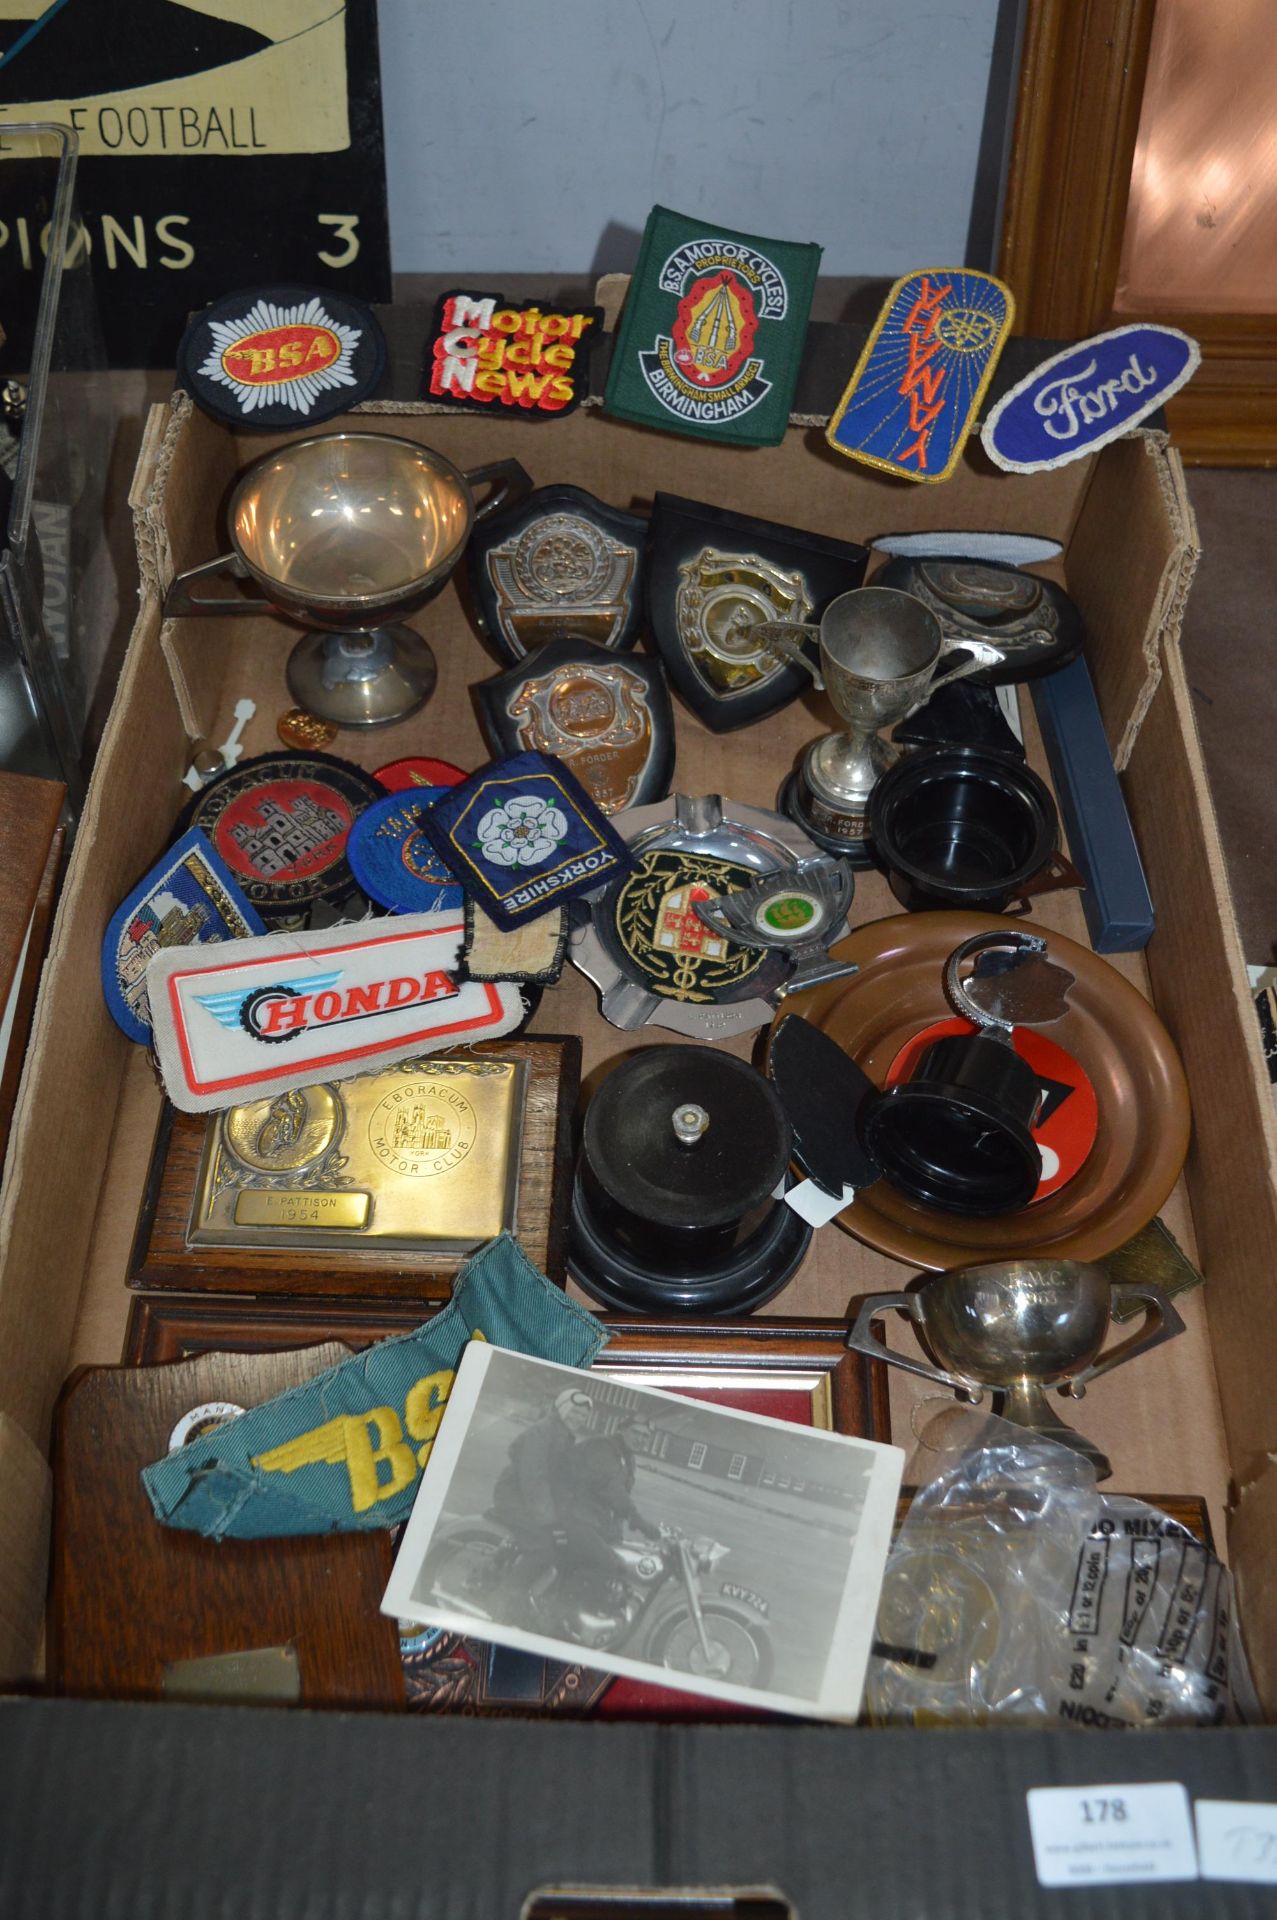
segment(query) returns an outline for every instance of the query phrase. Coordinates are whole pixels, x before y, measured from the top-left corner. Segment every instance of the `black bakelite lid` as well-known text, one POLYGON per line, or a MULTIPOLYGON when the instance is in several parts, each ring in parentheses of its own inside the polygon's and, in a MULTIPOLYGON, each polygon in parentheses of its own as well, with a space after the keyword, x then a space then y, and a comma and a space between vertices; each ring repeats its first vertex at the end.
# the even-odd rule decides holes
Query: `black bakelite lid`
POLYGON ((734 1222, 773 1193, 784 1176, 791 1152, 791 1130, 775 1091, 748 1063, 709 1047, 668 1045, 648 1048, 629 1056, 605 1080, 585 1111, 582 1153, 595 1180, 616 1205, 641 1218, 670 1227, 712 1227, 734 1222), (709 1121, 699 1138, 686 1145, 674 1127, 674 1115, 687 1106, 702 1108, 709 1121))
POLYGON ((805 1174, 831 1195, 839 1195, 845 1187, 864 1188, 877 1179, 879 1170, 861 1146, 858 1128, 862 1107, 877 1094, 872 1082, 835 1041, 802 1017, 792 1015, 779 1024, 771 1041, 767 1068, 793 1131, 793 1156, 805 1174))

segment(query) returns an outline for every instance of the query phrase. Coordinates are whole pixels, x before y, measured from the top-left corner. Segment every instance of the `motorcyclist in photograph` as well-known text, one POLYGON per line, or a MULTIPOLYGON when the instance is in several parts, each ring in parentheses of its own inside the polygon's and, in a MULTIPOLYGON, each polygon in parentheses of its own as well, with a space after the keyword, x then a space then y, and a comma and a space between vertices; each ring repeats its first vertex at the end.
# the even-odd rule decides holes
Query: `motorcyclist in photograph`
POLYGON ((593 1401, 583 1389, 569 1388, 560 1393, 539 1420, 515 1439, 495 1489, 491 1511, 520 1548, 521 1578, 535 1611, 554 1587, 582 1577, 597 1584, 601 1602, 613 1595, 626 1570, 614 1547, 624 1539, 626 1526, 643 1538, 658 1541, 658 1531, 641 1513, 632 1499, 637 1467, 634 1441, 646 1432, 641 1423, 629 1421, 612 1433, 596 1434, 589 1431, 596 1413, 593 1401))

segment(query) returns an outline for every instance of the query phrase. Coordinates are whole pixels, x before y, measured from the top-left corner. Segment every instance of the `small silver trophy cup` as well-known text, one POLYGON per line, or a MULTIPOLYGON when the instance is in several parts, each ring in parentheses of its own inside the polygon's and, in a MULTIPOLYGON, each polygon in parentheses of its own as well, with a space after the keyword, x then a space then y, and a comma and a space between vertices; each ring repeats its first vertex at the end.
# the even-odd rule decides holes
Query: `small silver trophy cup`
POLYGON ((996 1397, 995 1413, 1087 1456, 1101 1480, 1110 1476, 1110 1462, 1094 1444, 1059 1418, 1047 1398, 1049 1388, 1079 1400, 1090 1381, 1185 1330, 1183 1321, 1163 1290, 1153 1284, 1111 1283, 1100 1266, 1060 1259, 1030 1258, 957 1269, 930 1277, 918 1290, 865 1297, 846 1343, 851 1348, 957 1390, 962 1397, 978 1402, 989 1389, 996 1397), (872 1329, 875 1318, 894 1307, 907 1312, 937 1366, 885 1348, 872 1329), (1103 1352, 1112 1309, 1143 1304, 1146 1316, 1143 1327, 1103 1352))
POLYGON ((774 652, 803 665, 846 723, 846 732, 828 734, 812 743, 782 789, 778 804, 824 849, 842 854, 859 868, 871 864, 865 833, 869 796, 880 776, 899 758, 899 750, 880 737, 881 730, 903 721, 924 705, 938 688, 1003 660, 994 644, 946 640, 938 618, 918 598, 895 589, 866 587, 843 594, 830 603, 818 625, 770 621, 754 628, 753 637, 774 652), (946 674, 937 671, 944 655, 959 646, 966 657, 946 674), (814 668, 803 650, 807 639, 819 640, 820 669, 814 668))

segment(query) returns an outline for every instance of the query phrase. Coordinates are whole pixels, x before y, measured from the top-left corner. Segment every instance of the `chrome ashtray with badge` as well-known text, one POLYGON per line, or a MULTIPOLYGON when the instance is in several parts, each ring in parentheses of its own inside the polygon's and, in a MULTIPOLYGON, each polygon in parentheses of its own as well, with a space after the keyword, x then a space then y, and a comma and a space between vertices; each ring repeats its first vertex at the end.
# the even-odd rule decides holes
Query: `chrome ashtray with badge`
POLYGON ((1002 660, 985 664, 974 676, 978 684, 989 686, 1035 679, 1068 665, 1082 650, 1085 634, 1081 616, 1072 598, 1053 582, 997 561, 937 555, 894 557, 875 577, 874 586, 899 589, 922 601, 940 622, 947 646, 956 650, 966 641, 997 644, 1002 660))
POLYGON ((794 970, 780 991, 795 993, 855 971, 854 965, 830 960, 827 947, 842 934, 854 891, 854 874, 848 863, 824 854, 799 861, 794 869, 776 873, 739 892, 695 902, 696 915, 713 930, 741 946, 785 952, 794 970))
MULTIPOLYGON (((802 863, 813 859, 818 849, 788 818, 716 796, 679 796, 614 816, 612 824, 626 842, 637 868, 591 898, 591 920, 572 937, 571 960, 600 988, 603 1015, 627 1032, 651 1024, 704 1039, 719 1039, 748 1031, 771 1020, 774 1000, 794 972, 787 941, 746 946, 705 921, 699 908, 780 877, 789 891, 802 863)), ((832 925, 826 939, 839 938, 842 925, 832 925)))
POLYGON ((642 583, 647 524, 641 517, 613 508, 581 489, 566 484, 538 488, 516 507, 493 518, 473 534, 469 550, 470 573, 480 625, 505 661, 515 665, 550 641, 585 638, 613 652, 633 647, 642 613, 642 583))

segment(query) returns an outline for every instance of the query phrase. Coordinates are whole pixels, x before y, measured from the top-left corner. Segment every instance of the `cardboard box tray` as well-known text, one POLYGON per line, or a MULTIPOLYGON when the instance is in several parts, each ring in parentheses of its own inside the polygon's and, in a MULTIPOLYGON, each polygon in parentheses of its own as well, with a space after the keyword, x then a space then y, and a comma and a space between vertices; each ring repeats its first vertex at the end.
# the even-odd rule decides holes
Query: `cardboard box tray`
MULTIPOLYGON (((1277 1323, 1268 1303, 1277 1264, 1277 1138, 1177 638, 1197 542, 1178 459, 1160 434, 1140 433, 1055 473, 1013 478, 995 473, 975 451, 944 488, 904 487, 829 454, 818 431, 794 428, 781 448, 752 453, 636 430, 587 410, 542 429, 382 404, 361 410, 355 425, 405 434, 436 446, 463 467, 515 453, 540 484, 568 479, 621 506, 647 506, 658 487, 857 540, 920 527, 981 526, 1056 536, 1065 549, 1055 570, 1080 603, 1090 634, 1089 658, 1154 893, 1159 927, 1145 956, 1119 956, 1113 964, 1152 996, 1184 1056, 1196 1123, 1186 1176, 1163 1215, 1207 1273, 1208 1287, 1184 1301, 1188 1335, 1096 1386, 1085 1404, 1086 1427, 1115 1459, 1115 1487, 1203 1491, 1237 1574, 1248 1640, 1261 1690, 1277 1693, 1277 1598, 1267 1573, 1277 1512, 1277 1409, 1271 1387, 1277 1323)), ((174 571, 226 550, 219 512, 235 471, 275 443, 268 436, 233 436, 178 399, 153 413, 133 493, 142 571, 142 604, 97 767, 53 939, 6 1172, 0 1232, 0 1674, 19 1681, 36 1659, 47 1559, 49 1476, 45 1456, 56 1395, 73 1365, 118 1361, 129 1301, 125 1269, 161 1099, 148 1061, 114 1028, 100 995, 97 948, 109 911, 170 838, 194 737, 223 737, 238 698, 257 700, 245 752, 272 749, 294 629, 275 619, 161 621, 162 592, 174 571)), ((471 766, 487 758, 467 689, 494 671, 452 586, 419 617, 440 659, 439 691, 422 713, 392 731, 341 735, 337 750, 370 767, 411 752, 436 752, 471 766)), ((768 805, 801 746, 830 720, 814 695, 760 728, 715 737, 679 708, 676 787, 768 805)), ((773 1312, 841 1316, 851 1295, 904 1285, 908 1272, 829 1227, 773 1312)), ((593 986, 571 971, 546 997, 531 1030, 581 1032, 587 1082, 630 1046, 670 1040, 661 1030, 624 1037, 600 1019, 593 986)), ((1041 901, 1040 920, 1085 941, 1079 902, 1062 893, 1041 901)), ((857 923, 895 909, 884 881, 862 878, 852 915, 857 923)), ((893 1379, 895 1436, 907 1445, 914 1395, 893 1379)), ((1031 760, 1045 772, 1029 700, 1021 702, 1031 760)))

